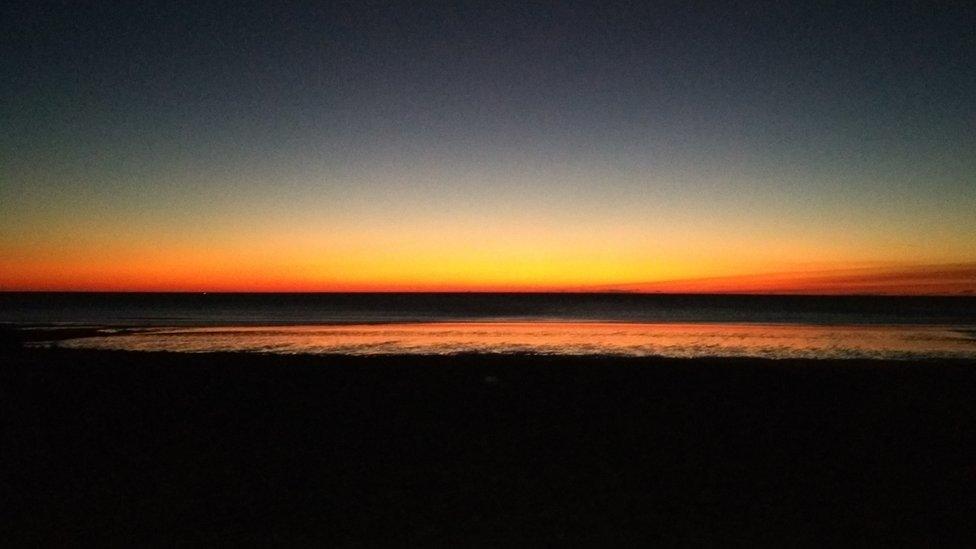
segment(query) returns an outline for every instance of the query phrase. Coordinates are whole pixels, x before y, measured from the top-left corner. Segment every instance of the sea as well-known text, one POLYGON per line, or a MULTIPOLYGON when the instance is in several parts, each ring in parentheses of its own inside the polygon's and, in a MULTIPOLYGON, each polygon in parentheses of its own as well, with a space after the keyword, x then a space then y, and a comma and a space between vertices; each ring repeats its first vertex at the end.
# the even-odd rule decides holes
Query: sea
POLYGON ((53 334, 49 340, 33 344, 69 348, 189 352, 247 352, 301 354, 511 354, 710 357, 908 359, 976 359, 976 297, 724 295, 517 293, 48 293, 0 293, 0 325, 53 334), (60 329, 91 328, 85 337, 56 337, 60 329))

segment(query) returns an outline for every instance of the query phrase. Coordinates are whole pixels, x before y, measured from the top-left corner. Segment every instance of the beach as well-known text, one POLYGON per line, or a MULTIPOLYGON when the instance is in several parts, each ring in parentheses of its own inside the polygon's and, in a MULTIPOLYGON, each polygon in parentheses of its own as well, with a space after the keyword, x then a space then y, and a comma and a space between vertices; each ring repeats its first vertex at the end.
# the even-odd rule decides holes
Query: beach
POLYGON ((2 339, 3 487, 10 508, 4 538, 17 545, 227 543, 432 546, 595 545, 679 544, 684 545, 795 544, 943 545, 973 540, 972 514, 976 500, 976 365, 971 361, 688 359, 494 355, 353 357, 230 353, 163 353, 26 348, 8 330, 2 339))

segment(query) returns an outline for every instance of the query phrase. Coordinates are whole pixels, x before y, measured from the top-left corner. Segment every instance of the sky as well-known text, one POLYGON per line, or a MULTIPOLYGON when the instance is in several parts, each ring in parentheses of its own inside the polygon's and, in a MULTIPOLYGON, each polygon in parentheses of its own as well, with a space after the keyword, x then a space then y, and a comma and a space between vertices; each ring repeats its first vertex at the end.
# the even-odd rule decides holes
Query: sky
POLYGON ((976 6, 969 2, 921 3, 649 3, 284 3, 54 3, 13 1, 0 10, 0 290, 256 291, 767 291, 801 293, 972 293, 976 287, 976 6))

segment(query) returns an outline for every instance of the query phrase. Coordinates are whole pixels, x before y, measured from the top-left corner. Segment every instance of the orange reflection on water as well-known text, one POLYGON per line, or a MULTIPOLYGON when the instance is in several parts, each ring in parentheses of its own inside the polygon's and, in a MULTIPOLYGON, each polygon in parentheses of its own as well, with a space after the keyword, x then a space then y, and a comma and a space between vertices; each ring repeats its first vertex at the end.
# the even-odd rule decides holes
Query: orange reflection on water
POLYGON ((976 342, 971 329, 956 329, 940 326, 830 326, 806 325, 605 323, 588 322, 454 322, 450 323, 428 323, 263 327, 221 327, 166 329, 72 340, 62 344, 71 347, 190 352, 229 351, 287 353, 334 353, 360 355, 395 354, 523 353, 565 355, 597 355, 694 357, 711 356, 745 356, 775 358, 976 358, 976 342))

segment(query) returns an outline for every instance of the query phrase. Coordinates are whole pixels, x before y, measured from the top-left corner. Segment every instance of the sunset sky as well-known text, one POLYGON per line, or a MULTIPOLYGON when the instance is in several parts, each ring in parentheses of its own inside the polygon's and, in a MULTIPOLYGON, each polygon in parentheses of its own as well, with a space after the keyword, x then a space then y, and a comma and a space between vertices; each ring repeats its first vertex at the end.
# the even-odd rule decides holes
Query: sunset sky
POLYGON ((308 6, 280 3, 65 5, 7 2, 0 15, 0 290, 371 291, 427 290, 744 291, 836 293, 972 293, 976 285, 976 9, 971 3, 858 7, 848 3, 752 4, 716 9, 709 3, 556 5, 447 3, 408 8, 361 2, 308 6))

